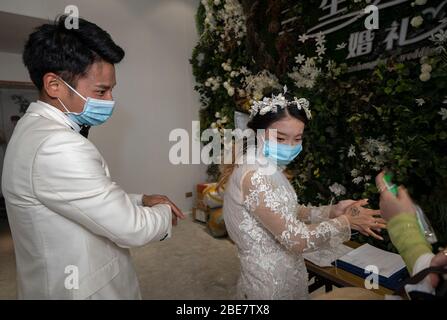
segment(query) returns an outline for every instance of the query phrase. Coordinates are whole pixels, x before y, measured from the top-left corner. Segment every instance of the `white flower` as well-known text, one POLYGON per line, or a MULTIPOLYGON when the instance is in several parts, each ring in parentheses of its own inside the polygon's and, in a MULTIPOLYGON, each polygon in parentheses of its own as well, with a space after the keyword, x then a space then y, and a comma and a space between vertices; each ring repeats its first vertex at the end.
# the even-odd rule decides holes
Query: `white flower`
POLYGON ((301 54, 298 54, 295 58, 295 62, 298 64, 302 64, 305 60, 305 56, 301 54))
POLYGON ((216 112, 215 115, 216 118, 219 119, 221 117, 220 112, 216 112))
POLYGON ((423 98, 422 98, 415 99, 416 102, 418 106, 423 106, 425 104, 425 100, 423 98))
POLYGON ((307 58, 304 64, 298 68, 296 66, 292 72, 287 75, 293 80, 294 80, 295 84, 298 88, 313 88, 319 75, 321 74, 321 69, 316 67, 315 62, 315 57, 307 58))
POLYGON ((427 0, 415 0, 415 2, 413 2, 417 5, 420 5, 421 6, 426 4, 427 2, 427 0))
MULTIPOLYGON (((385 164, 387 159, 387 155, 391 149, 391 144, 386 141, 386 136, 383 136, 377 139, 368 138, 364 144, 360 147, 363 152, 360 153, 362 157, 369 165, 373 169, 379 171, 385 164)), ((355 169, 351 171, 351 176, 355 178, 356 177, 360 176, 360 172, 355 169)), ((368 181, 368 176, 364 176, 361 181, 368 181)), ((356 181, 360 184, 360 178, 356 181)))
POLYGON ((423 16, 417 16, 412 18, 410 23, 413 27, 417 28, 421 26, 424 20, 422 17, 423 16))
POLYGON ((228 63, 222 63, 222 67, 224 70, 229 72, 233 70, 232 69, 231 65, 227 62, 228 63))
POLYGON ((446 120, 447 118, 447 109, 445 108, 441 108, 439 113, 438 114, 442 116, 442 120, 446 120))
POLYGON ((324 55, 324 54, 326 51, 326 47, 324 46, 318 46, 316 50, 316 52, 318 55, 319 56, 324 55))
POLYGON ((326 42, 325 36, 321 31, 317 34, 316 38, 316 42, 317 46, 321 46, 322 45, 326 42))
POLYGON ((244 65, 242 68, 241 66, 240 73, 241 73, 245 75, 249 75, 250 73, 250 72, 244 65))
POLYGON ((346 189, 343 185, 336 183, 333 184, 333 185, 329 187, 329 190, 337 196, 343 195, 346 194, 346 189))
POLYGON ((374 158, 367 152, 362 152, 361 154, 363 158, 366 162, 373 162, 374 160, 374 158))
POLYGON ((207 87, 211 87, 212 90, 215 91, 220 87, 220 83, 221 79, 220 77, 215 78, 211 77, 207 79, 204 84, 207 87))
POLYGON ((233 96, 235 92, 235 90, 228 81, 225 81, 223 84, 224 88, 226 89, 229 96, 233 96))
POLYGON ((208 78, 205 82, 205 86, 209 87, 212 86, 213 82, 214 84, 215 79, 212 77, 208 78))
POLYGON ((303 42, 301 43, 305 43, 309 38, 310 37, 305 34, 301 35, 300 34, 298 41, 303 42))
POLYGON ((365 179, 362 177, 357 177, 352 180, 354 182, 352 183, 359 184, 365 179))
POLYGON ((431 73, 432 69, 431 65, 430 65, 426 63, 425 63, 421 65, 421 73, 431 73))
POLYGON ((419 77, 420 80, 424 82, 428 82, 426 81, 430 80, 431 76, 431 74, 427 72, 428 73, 421 73, 421 75, 419 77))
POLYGON ((355 146, 353 145, 351 145, 349 149, 348 156, 349 157, 355 157, 356 155, 355 150, 355 146))
POLYGON ((215 33, 215 35, 223 40, 226 40, 219 43, 217 52, 225 53, 226 50, 224 45, 225 41, 230 41, 234 40, 239 43, 242 38, 246 35, 247 31, 244 12, 240 3, 236 0, 215 0, 211 1, 207 0, 201 0, 202 3, 205 9, 205 27, 206 31, 215 33), (218 28, 218 25, 222 25, 224 28, 218 28), (215 7, 219 5, 219 9, 215 7))
MULTIPOLYGON (((228 41, 233 40, 240 41, 246 34, 246 18, 242 6, 239 1, 235 0, 226 0, 224 3, 223 8, 218 9, 215 13, 217 22, 223 26, 223 30, 218 30, 215 22, 212 27, 212 31, 216 31, 217 35, 223 39, 228 41)), ((219 52, 226 52, 222 41, 219 45, 219 52)), ((219 5, 220 3, 223 1, 219 1, 219 5)), ((217 10, 213 8, 212 10, 217 10)))
POLYGON ((365 183, 366 181, 370 181, 371 180, 371 176, 369 175, 365 175, 364 178, 365 183))
POLYGON ((345 48, 346 48, 347 44, 346 42, 342 42, 341 44, 337 44, 336 49, 337 50, 341 50, 345 48))
POLYGON ((438 33, 434 34, 433 33, 430 37, 430 40, 436 43, 442 43, 446 41, 447 39, 447 31, 440 29, 438 33))
POLYGON ((212 130, 213 129, 216 129, 217 127, 217 125, 214 121, 211 125, 212 130))

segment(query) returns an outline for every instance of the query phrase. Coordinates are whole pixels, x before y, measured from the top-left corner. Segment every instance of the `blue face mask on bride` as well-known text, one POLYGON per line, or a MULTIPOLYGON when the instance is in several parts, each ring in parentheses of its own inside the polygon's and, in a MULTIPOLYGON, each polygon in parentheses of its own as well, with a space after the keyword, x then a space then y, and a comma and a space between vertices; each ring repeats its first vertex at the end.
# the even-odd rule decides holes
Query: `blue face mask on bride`
POLYGON ((273 143, 268 140, 266 140, 263 147, 263 155, 267 158, 274 160, 278 165, 285 166, 291 162, 301 153, 302 149, 302 143, 294 146, 286 144, 273 143))
POLYGON ((91 98, 85 98, 67 83, 63 79, 59 79, 61 80, 74 92, 85 101, 84 107, 82 112, 78 113, 70 112, 59 98, 58 99, 67 112, 66 113, 74 122, 80 125, 92 126, 96 126, 100 125, 104 123, 112 116, 115 105, 115 101, 111 100, 103 100, 91 98))

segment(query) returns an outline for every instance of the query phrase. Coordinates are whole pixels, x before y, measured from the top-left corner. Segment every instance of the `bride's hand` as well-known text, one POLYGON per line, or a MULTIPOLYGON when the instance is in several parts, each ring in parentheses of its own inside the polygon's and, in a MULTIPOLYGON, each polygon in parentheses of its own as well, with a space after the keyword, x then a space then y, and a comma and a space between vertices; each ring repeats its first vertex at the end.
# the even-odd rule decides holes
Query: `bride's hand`
POLYGON ((367 204, 368 200, 369 199, 359 200, 353 200, 349 199, 351 200, 343 200, 332 206, 331 212, 330 214, 330 218, 336 218, 344 214, 345 214, 347 209, 354 204, 356 204, 360 206, 367 204))
POLYGON ((379 235, 375 232, 380 232, 380 230, 386 228, 386 222, 383 218, 374 217, 380 215, 380 211, 363 208, 362 205, 367 205, 367 200, 361 200, 347 207, 344 214, 349 221, 352 229, 356 230, 366 236, 371 236, 382 241, 384 239, 379 235))

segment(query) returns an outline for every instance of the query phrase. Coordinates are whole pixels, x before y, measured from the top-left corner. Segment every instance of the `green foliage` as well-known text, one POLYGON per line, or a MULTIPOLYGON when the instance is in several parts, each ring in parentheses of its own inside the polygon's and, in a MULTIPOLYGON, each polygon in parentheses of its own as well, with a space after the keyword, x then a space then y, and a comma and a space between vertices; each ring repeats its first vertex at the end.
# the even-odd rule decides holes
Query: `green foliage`
MULTIPOLYGON (((314 118, 305 131, 304 156, 291 165, 296 177, 294 182, 300 199, 305 199, 312 203, 327 202, 335 196, 327 188, 335 182, 345 186, 348 193, 340 197, 335 197, 335 201, 345 198, 361 199, 368 197, 373 208, 378 206, 378 194, 373 179, 379 173, 363 158, 359 152, 369 138, 386 140, 390 145, 390 151, 386 153, 383 166, 394 173, 394 181, 407 187, 410 193, 430 218, 442 244, 447 242, 446 234, 447 148, 447 126, 438 113, 446 92, 447 74, 438 67, 442 62, 438 59, 433 59, 432 63, 434 70, 431 81, 424 83, 419 80, 420 62, 409 62, 405 64, 388 63, 379 65, 371 75, 367 73, 351 75, 346 75, 335 81, 320 82, 315 91, 305 93, 313 98, 314 118), (359 176, 371 176, 371 181, 354 184, 351 172, 355 169, 360 170, 359 176), (351 145, 355 146, 356 156, 347 158, 348 150, 351 145), (415 101, 416 97, 424 99, 425 103, 420 107, 415 101), (321 194, 320 199, 316 201, 315 194, 321 194)), ((376 242, 368 239, 377 246, 384 246, 388 250, 392 249, 392 244, 376 242)))

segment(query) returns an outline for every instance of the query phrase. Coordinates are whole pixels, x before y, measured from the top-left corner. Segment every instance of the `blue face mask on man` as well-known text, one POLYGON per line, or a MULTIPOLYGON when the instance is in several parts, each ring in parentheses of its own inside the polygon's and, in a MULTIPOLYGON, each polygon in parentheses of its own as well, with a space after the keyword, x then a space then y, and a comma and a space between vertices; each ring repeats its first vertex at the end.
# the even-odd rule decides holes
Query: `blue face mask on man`
POLYGON ((103 100, 91 98, 85 98, 67 83, 62 79, 61 79, 69 88, 85 101, 84 107, 82 112, 78 113, 70 112, 59 98, 58 99, 67 112, 66 113, 71 120, 80 125, 91 126, 96 126, 100 125, 104 123, 112 116, 115 105, 115 101, 111 100, 103 100))
POLYGON ((273 143, 269 140, 266 140, 263 147, 263 155, 267 158, 274 160, 277 164, 282 166, 286 166, 290 163, 301 153, 302 149, 302 143, 294 146, 286 144, 273 143))

